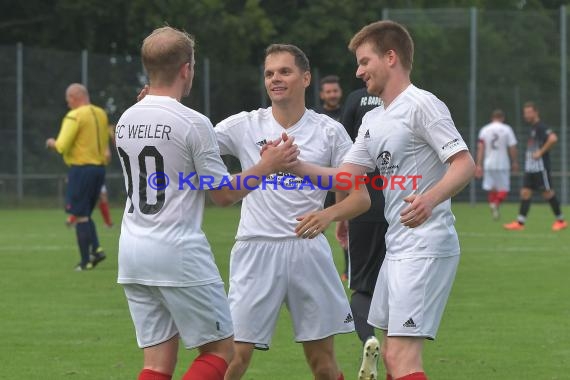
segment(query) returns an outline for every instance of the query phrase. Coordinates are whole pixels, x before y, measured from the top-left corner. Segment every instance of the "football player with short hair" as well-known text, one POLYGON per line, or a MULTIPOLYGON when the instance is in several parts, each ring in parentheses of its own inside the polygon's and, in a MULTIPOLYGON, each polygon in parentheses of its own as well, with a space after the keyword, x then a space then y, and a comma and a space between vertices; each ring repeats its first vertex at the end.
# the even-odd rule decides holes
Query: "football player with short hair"
POLYGON ((510 189, 510 177, 509 168, 514 172, 518 171, 517 148, 516 149, 517 140, 511 127, 504 123, 505 117, 503 110, 497 109, 492 112, 491 118, 491 122, 483 127, 480 131, 478 140, 476 160, 476 178, 483 178, 482 188, 488 192, 488 201, 494 220, 498 219, 500 205, 506 197, 510 189))
MULTIPOLYGON (((153 31, 144 41, 142 47, 142 60, 150 82, 146 96, 122 115, 116 126, 116 146, 122 165, 128 197, 123 215, 119 245, 119 261, 118 282, 123 286, 136 332, 138 346, 143 348, 144 364, 138 380, 170 380, 176 364, 179 338, 187 349, 198 348, 199 354, 182 379, 222 380, 233 355, 233 326, 224 286, 206 237, 201 229, 206 190, 216 205, 231 205, 252 191, 238 183, 239 176, 230 177, 221 158, 211 122, 203 115, 181 104, 180 99, 190 93, 194 74, 194 39, 186 33, 170 27, 163 27, 153 31), (202 178, 209 179, 207 189, 199 185, 202 178)), ((290 160, 295 158, 298 151, 292 143, 285 143, 270 152, 269 156, 251 165, 242 175, 253 177, 248 183, 252 187, 261 181, 254 178, 273 173, 290 160)))
MULTIPOLYGON (((321 228, 307 232, 315 239, 309 240, 297 239, 294 230, 297 220, 305 214, 322 208, 327 191, 288 173, 275 173, 263 188, 251 193, 242 203, 241 217, 234 246, 231 253, 229 299, 234 324, 236 353, 226 376, 226 380, 241 379, 247 369, 255 348, 268 350, 282 304, 286 304, 292 318, 296 341, 303 344, 305 356, 315 379, 337 380, 344 379, 334 355, 334 335, 354 331, 353 319, 343 286, 333 262, 331 250, 321 228)), ((271 107, 234 115, 217 124, 215 130, 221 153, 238 157, 242 168, 249 168, 258 158, 263 145, 271 146, 284 132, 295 138, 296 144, 302 148, 303 159, 321 166, 338 166, 351 145, 351 140, 341 124, 326 116, 307 109, 305 105, 305 91, 310 83, 310 66, 306 56, 296 45, 272 44, 266 50, 264 68, 265 86, 272 103, 271 107)), ((364 199, 359 208, 344 200, 342 207, 353 210, 355 215, 369 208, 369 199, 365 188, 360 190, 356 199, 364 199)))
MULTIPOLYGON (((383 331, 382 354, 389 379, 408 380, 426 380, 421 357, 424 339, 434 339, 452 286, 459 261, 460 248, 449 200, 468 184, 475 172, 475 165, 466 145, 456 128, 446 105, 432 94, 414 86, 410 80, 413 58, 413 41, 407 30, 400 24, 387 20, 372 23, 361 29, 351 40, 348 48, 355 53, 358 66, 356 75, 365 81, 368 92, 379 96, 383 104, 365 115, 356 140, 340 168, 325 168, 300 160, 289 169, 296 174, 334 178, 340 172, 361 176, 377 167, 383 177, 421 176, 416 186, 385 187, 385 215, 389 225, 386 235, 387 252, 374 291, 368 322, 383 331)), ((322 229, 333 220, 347 217, 344 213, 338 214, 341 205, 356 194, 351 192, 345 200, 327 209, 307 216, 297 227, 298 236, 306 236, 306 232, 315 228, 322 229)), ((365 355, 360 373, 360 379, 376 378, 375 362, 365 355)), ((365 353, 376 347, 365 345, 365 353)), ((371 345, 376 345, 375 340, 370 340, 371 345)))

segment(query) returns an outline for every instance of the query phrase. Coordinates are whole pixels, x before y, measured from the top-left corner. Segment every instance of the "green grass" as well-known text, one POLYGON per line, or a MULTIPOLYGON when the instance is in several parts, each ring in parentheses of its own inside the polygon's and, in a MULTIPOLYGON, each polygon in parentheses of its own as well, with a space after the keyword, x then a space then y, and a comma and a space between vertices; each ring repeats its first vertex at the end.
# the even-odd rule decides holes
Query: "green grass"
MULTIPOLYGON (((436 342, 426 342, 424 360, 427 373, 432 379, 564 379, 570 366, 570 302, 568 280, 570 269, 570 230, 554 233, 549 230, 553 215, 545 205, 533 205, 526 231, 517 232, 503 231, 499 222, 493 222, 485 205, 454 204, 462 250, 462 258, 453 291, 436 342)), ((119 229, 118 225, 112 229, 99 228, 100 239, 110 258, 93 271, 78 273, 71 271, 79 259, 73 231, 64 227, 64 213, 58 210, 16 209, 0 211, 0 283, 2 306, 0 310, 0 360, 3 377, 23 379, 135 379, 141 366, 143 353, 137 348, 127 306, 121 287, 116 284, 116 257, 119 229)), ((304 360, 301 345, 294 343, 289 315, 283 311, 269 352, 256 352, 245 379, 310 379, 311 375, 304 360)), ((223 277, 227 276, 230 250, 239 217, 239 210, 208 208, 204 225, 223 277)), ((360 344, 355 334, 346 334, 336 338, 337 357, 348 380, 355 379, 360 360, 360 344)), ((179 379, 196 353, 181 350, 175 378, 179 379)), ((502 223, 516 215, 516 204, 505 205, 502 223)), ((339 247, 333 242, 336 264, 343 265, 339 247)), ((119 222, 121 210, 114 209, 114 220, 119 222)), ((96 220, 101 227, 100 216, 96 214, 96 220)))

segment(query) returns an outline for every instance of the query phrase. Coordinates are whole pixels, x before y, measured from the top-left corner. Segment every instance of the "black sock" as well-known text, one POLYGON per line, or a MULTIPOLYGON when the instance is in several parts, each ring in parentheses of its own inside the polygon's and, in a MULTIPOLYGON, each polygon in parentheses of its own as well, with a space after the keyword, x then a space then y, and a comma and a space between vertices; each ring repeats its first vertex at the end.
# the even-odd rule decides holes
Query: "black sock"
POLYGON ((556 196, 555 195, 547 201, 549 202, 549 203, 555 216, 556 216, 558 220, 562 220, 561 215, 561 211, 560 204, 556 196))
POLYGON ((92 219, 90 217, 89 221, 91 238, 91 252, 94 253, 96 252, 100 245, 99 244, 98 236, 97 234, 96 227, 92 219))
MULTIPOLYGON (((519 214, 519 215, 524 217, 525 219, 527 216, 530 208, 531 202, 531 200, 529 199, 527 200, 522 200, 520 205, 519 214)), ((525 223, 520 223, 523 224, 525 223)))
POLYGON ((80 250, 81 260, 81 266, 85 267, 90 260, 90 255, 89 248, 91 240, 91 230, 89 222, 82 222, 76 224, 76 230, 77 242, 80 250))
POLYGON ((369 313, 372 296, 371 294, 355 291, 351 296, 350 305, 354 320, 355 329, 359 338, 362 341, 363 345, 369 337, 374 335, 374 327, 367 323, 368 313, 369 313))

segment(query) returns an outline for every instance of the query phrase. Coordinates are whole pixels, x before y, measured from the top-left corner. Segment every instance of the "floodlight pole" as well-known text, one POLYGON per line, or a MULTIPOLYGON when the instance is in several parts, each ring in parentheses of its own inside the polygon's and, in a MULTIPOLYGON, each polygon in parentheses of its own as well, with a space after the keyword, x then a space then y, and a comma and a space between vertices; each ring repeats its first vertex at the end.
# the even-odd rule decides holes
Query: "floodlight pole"
MULTIPOLYGON (((474 156, 477 148, 476 133, 477 123, 476 119, 477 105, 477 7, 470 7, 470 70, 469 93, 469 135, 471 152, 474 156)), ((470 202, 473 206, 476 202, 476 182, 473 178, 470 183, 470 202)))
POLYGON ((16 117, 16 156, 17 200, 19 201, 23 201, 23 120, 23 43, 17 43, 16 60, 16 117))
POLYGON ((560 53, 561 57, 560 62, 561 66, 560 77, 560 109, 561 117, 560 121, 561 149, 561 191, 560 200, 563 204, 567 204, 568 200, 568 173, 567 162, 568 158, 567 149, 567 130, 568 126, 567 121, 567 43, 566 6, 562 5, 560 8, 560 53))

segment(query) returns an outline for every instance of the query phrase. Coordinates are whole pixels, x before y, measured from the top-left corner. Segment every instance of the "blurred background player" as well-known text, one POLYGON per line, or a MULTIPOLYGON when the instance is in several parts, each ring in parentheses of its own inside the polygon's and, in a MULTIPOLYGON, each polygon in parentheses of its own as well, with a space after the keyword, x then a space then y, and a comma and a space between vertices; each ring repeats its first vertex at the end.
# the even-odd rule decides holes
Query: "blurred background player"
POLYGON ((500 214, 499 212, 500 204, 505 200, 510 189, 510 168, 513 173, 518 171, 517 146, 516 148, 517 140, 511 127, 504 123, 505 118, 504 111, 497 109, 491 113, 491 122, 483 127, 480 131, 478 139, 476 161, 476 178, 483 178, 482 189, 488 192, 488 202, 494 219, 497 220, 500 214))
MULTIPOLYGON (((363 345, 369 337, 375 335, 374 328, 367 321, 374 289, 380 269, 386 253, 385 236, 388 224, 384 216, 384 197, 382 191, 375 189, 368 182, 367 187, 371 202, 370 210, 350 220, 337 223, 337 239, 344 248, 348 248, 349 287, 352 291, 350 304, 354 319, 356 332, 363 345)), ((375 95, 368 94, 365 87, 354 91, 349 94, 345 102, 341 121, 347 132, 353 141, 356 139, 363 118, 366 113, 381 104, 380 99, 375 95)), ((379 174, 378 168, 372 172, 367 174, 370 179, 379 174)), ((377 180, 377 186, 382 186, 382 180, 377 180)))
MULTIPOLYGON (((334 335, 354 331, 353 319, 345 292, 332 258, 332 252, 322 229, 310 231, 316 238, 312 240, 297 239, 294 231, 297 217, 310 211, 322 209, 326 191, 313 187, 288 189, 268 183, 266 188, 253 191, 242 203, 241 216, 235 243, 231 251, 229 299, 234 324, 236 353, 226 376, 226 380, 242 379, 250 363, 255 349, 268 350, 281 308, 284 303, 290 312, 296 341, 302 343, 306 360, 315 379, 322 380, 344 379, 335 358, 334 335)), ((351 141, 341 124, 324 115, 305 109, 305 92, 310 83, 310 65, 306 56, 296 45, 274 44, 266 48, 264 66, 265 87, 271 102, 271 107, 233 115, 218 124, 215 130, 221 153, 239 158, 242 168, 247 168, 257 161, 263 146, 269 146, 285 132, 296 139, 296 144, 302 147, 304 159, 323 166, 338 166, 351 145, 351 141)), ((288 179, 295 181, 285 186, 299 186, 299 178, 289 173, 279 173, 267 181, 282 183, 288 179)))
MULTIPOLYGON (((341 103, 342 95, 342 89, 340 85, 340 78, 335 75, 329 75, 322 78, 319 83, 319 93, 322 104, 314 108, 315 112, 327 115, 336 121, 340 121, 343 113, 343 108, 341 103)), ((348 262, 348 251, 346 246, 342 246, 344 253, 344 268, 341 274, 342 281, 348 281, 348 276, 349 265, 348 262)), ((328 192, 324 204, 324 208, 330 207, 332 205, 337 201, 337 196, 335 192, 328 192)))
POLYGON ((557 135, 545 124, 541 120, 538 108, 534 102, 529 101, 524 104, 523 109, 523 116, 525 120, 531 128, 529 132, 525 157, 525 170, 523 184, 520 194, 521 201, 517 220, 504 225, 504 228, 508 230, 523 230, 530 207, 533 193, 533 191, 541 191, 543 197, 550 205, 556 219, 552 226, 552 231, 558 231, 567 228, 568 224, 565 220, 561 210, 560 203, 557 198, 553 189, 551 174, 550 151, 558 140, 557 135))
MULTIPOLYGON (((113 224, 110 212, 107 187, 104 183, 99 194, 98 202, 98 206, 105 225, 110 228, 114 225, 113 224)), ((76 222, 76 217, 73 215, 69 215, 66 220, 66 225, 69 227, 74 226, 76 222)), ((108 145, 105 154, 105 165, 108 165, 110 163, 112 155, 108 145)), ((114 125, 109 125, 109 136, 114 145, 114 125)))
POLYGON ((322 104, 314 108, 315 112, 327 115, 336 121, 340 121, 342 114, 342 108, 341 101, 343 93, 340 84, 340 78, 335 75, 329 75, 322 78, 319 83, 320 89, 319 93, 322 104))
POLYGON ((105 179, 106 152, 109 144, 108 125, 108 116, 103 109, 90 103, 88 91, 83 85, 75 83, 68 86, 66 90, 66 100, 70 111, 65 115, 57 139, 50 138, 46 140, 46 147, 55 150, 62 155, 65 163, 70 167, 67 178, 66 203, 66 212, 75 217, 75 228, 81 259, 75 270, 80 271, 93 268, 106 257, 99 243, 95 224, 91 217, 105 179))
MULTIPOLYGON (((143 349, 144 361, 138 380, 170 380, 176 367, 179 338, 187 349, 198 348, 199 354, 183 376, 183 380, 222 380, 233 354, 233 326, 224 286, 208 242, 201 229, 206 190, 215 203, 223 206, 233 204, 252 191, 242 185, 237 185, 240 176, 230 177, 220 155, 212 125, 205 116, 181 104, 181 98, 189 95, 194 77, 194 40, 188 34, 170 27, 155 29, 144 41, 141 51, 142 60, 150 82, 146 96, 122 115, 116 127, 116 144, 123 170, 128 197, 123 215, 119 245, 119 259, 118 282, 123 286, 136 332, 138 345, 143 349), (179 172, 185 175, 196 174, 190 181, 195 187, 180 181, 179 172), (199 184, 200 178, 207 178, 210 186, 203 190, 199 184), (179 179, 179 183, 168 186, 167 175, 174 181, 179 179)), ((242 176, 260 177, 280 169, 276 164, 287 163, 287 155, 273 155, 277 152, 298 151, 291 143, 287 142, 269 152, 270 154, 244 172, 242 176)), ((253 187, 257 182, 252 179, 249 183, 253 187)))

